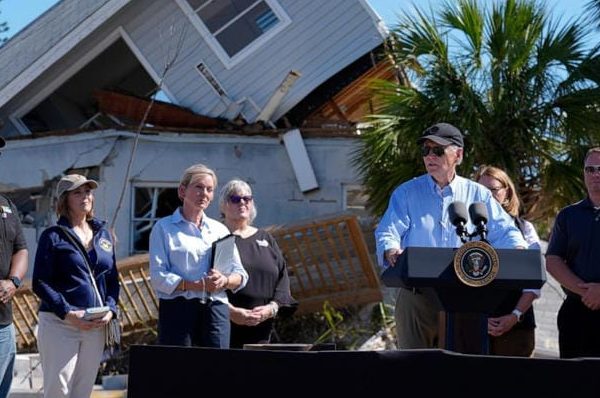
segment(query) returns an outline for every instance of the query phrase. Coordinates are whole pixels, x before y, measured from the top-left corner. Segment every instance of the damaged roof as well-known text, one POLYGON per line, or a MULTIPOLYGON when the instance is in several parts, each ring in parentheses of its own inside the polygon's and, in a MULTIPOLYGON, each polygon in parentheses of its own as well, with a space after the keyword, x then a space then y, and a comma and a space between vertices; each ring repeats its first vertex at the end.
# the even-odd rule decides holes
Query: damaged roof
MULTIPOLYGON (((58 53, 57 47, 63 39, 74 32, 77 27, 100 10, 108 3, 114 3, 114 0, 97 0, 93 1, 63 0, 57 3, 7 41, 0 49, 0 93, 6 94, 10 84, 16 86, 14 90, 29 83, 28 80, 37 77, 35 71, 37 64, 45 63, 41 66, 40 72, 52 62, 48 53, 58 53), (21 76, 25 72, 30 72, 28 76, 21 76), (14 81, 18 77, 20 81, 14 81)), ((4 95, 0 95, 0 107, 9 99, 4 95)))
POLYGON ((319 0, 272 0, 255 2, 235 18, 243 19, 246 11, 251 14, 261 7, 261 17, 249 22, 263 24, 263 30, 254 40, 233 43, 240 34, 224 41, 211 27, 214 22, 203 12, 213 4, 208 2, 196 9, 197 2, 185 0, 108 0, 90 1, 62 0, 6 43, 0 50, 0 118, 4 123, 0 134, 7 137, 45 132, 123 127, 139 122, 142 105, 153 97, 155 102, 145 122, 150 126, 217 129, 224 129, 261 122, 272 127, 306 126, 317 127, 320 119, 348 124, 357 123, 372 107, 366 78, 395 79, 392 68, 382 56, 386 31, 382 22, 365 0, 330 0, 325 3, 319 0), (138 106, 134 110, 123 106, 138 106))

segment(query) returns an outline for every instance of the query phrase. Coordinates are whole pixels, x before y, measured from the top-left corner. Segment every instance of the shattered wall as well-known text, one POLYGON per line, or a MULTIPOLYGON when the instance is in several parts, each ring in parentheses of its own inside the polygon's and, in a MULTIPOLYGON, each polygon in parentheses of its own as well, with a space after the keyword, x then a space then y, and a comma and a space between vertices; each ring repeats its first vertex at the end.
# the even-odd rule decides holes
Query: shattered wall
MULTIPOLYGON (((62 174, 73 169, 96 168, 100 185, 96 193, 96 215, 110 222, 116 216, 115 231, 118 237, 117 258, 129 256, 131 249, 132 192, 135 185, 176 187, 184 169, 195 163, 203 163, 216 170, 220 187, 231 178, 242 178, 252 185, 258 211, 256 225, 263 226, 316 218, 344 210, 345 186, 359 184, 356 172, 350 163, 351 152, 357 148, 358 140, 351 138, 315 138, 305 139, 306 148, 319 185, 319 189, 306 193, 301 192, 284 146, 278 137, 166 133, 141 136, 134 155, 129 178, 124 180, 136 134, 130 132, 109 130, 61 137, 49 137, 9 142, 0 159, 0 191, 13 193, 24 189, 39 188, 36 194, 39 214, 31 215, 37 222, 25 225, 30 248, 30 264, 35 256, 35 239, 47 224, 54 221, 51 196, 56 182, 62 174), (121 209, 117 209, 123 187, 125 189, 121 209)), ((216 196, 207 213, 211 217, 219 218, 216 196)))

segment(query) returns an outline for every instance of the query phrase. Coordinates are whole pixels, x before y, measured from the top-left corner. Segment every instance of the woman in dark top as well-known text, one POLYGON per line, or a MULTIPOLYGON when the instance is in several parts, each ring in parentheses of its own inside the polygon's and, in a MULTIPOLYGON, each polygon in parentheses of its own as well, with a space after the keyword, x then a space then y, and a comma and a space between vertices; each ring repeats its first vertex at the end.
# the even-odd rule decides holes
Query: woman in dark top
POLYGON ((297 304, 291 295, 285 259, 274 238, 267 232, 251 225, 256 216, 256 210, 250 186, 246 182, 239 180, 232 180, 222 188, 219 203, 221 212, 224 218, 224 223, 235 236, 242 264, 250 276, 247 285, 237 293, 228 292, 231 324, 231 348, 243 348, 243 344, 261 344, 270 342, 274 320, 280 309, 295 310, 297 304))
MULTIPOLYGON (((531 357, 535 346, 535 320, 532 302, 540 296, 540 289, 525 289, 521 291, 515 290, 508 296, 488 319, 488 332, 490 336, 490 355, 531 357)), ((540 250, 540 240, 534 227, 530 222, 519 217, 520 202, 513 182, 504 170, 491 166, 481 166, 476 175, 476 181, 488 188, 494 197, 502 206, 504 210, 514 218, 516 226, 519 228, 528 244, 530 249, 540 250)))

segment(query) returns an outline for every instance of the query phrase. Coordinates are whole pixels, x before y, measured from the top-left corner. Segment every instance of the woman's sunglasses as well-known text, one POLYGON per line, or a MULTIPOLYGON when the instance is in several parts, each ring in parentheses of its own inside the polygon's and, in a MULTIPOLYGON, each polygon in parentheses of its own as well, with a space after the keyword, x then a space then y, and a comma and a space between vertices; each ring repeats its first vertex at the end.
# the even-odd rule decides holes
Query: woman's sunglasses
POLYGON ((231 203, 238 204, 243 200, 246 203, 252 202, 253 198, 251 195, 243 196, 235 195, 231 195, 230 197, 229 195, 229 200, 231 203))
POLYGON ((424 157, 428 156, 431 151, 434 155, 438 157, 442 157, 445 153, 446 146, 433 146, 431 147, 427 146, 423 146, 422 145, 421 150, 422 157, 424 157))

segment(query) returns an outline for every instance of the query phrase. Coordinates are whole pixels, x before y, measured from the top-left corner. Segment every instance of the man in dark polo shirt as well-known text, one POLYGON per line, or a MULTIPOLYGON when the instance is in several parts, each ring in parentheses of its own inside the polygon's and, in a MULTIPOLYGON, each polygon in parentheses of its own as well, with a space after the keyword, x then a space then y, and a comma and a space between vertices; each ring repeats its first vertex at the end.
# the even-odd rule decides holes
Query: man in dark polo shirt
POLYGON ((567 295, 558 313, 559 349, 561 358, 590 357, 600 357, 600 146, 588 150, 584 163, 584 179, 588 194, 586 199, 566 207, 560 211, 556 218, 546 255, 546 264, 548 272, 560 283, 567 295))
MULTIPOLYGON (((0 195, 0 379, 0 398, 4 398, 8 396, 13 376, 13 369, 16 353, 16 342, 13 321, 11 300, 25 275, 28 267, 28 253, 18 213, 14 204, 6 196, 0 195)), ((5 141, 0 136, 0 148, 5 147, 5 141)))

